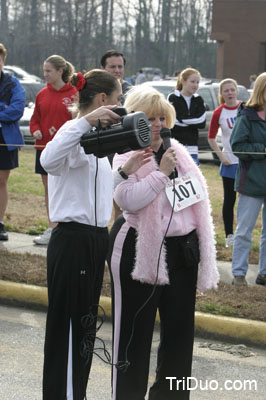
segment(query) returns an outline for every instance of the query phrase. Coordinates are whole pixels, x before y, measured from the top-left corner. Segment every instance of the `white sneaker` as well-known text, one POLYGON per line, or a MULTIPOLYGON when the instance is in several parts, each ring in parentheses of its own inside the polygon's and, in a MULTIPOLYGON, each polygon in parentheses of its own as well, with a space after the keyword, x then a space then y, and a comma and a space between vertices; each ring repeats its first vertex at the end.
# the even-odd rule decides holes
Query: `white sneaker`
POLYGON ((226 237, 225 241, 226 243, 226 247, 233 246, 234 242, 234 234, 230 234, 226 237))
POLYGON ((43 245, 47 245, 49 242, 51 236, 52 230, 52 229, 50 226, 43 234, 39 236, 32 240, 36 244, 43 245))

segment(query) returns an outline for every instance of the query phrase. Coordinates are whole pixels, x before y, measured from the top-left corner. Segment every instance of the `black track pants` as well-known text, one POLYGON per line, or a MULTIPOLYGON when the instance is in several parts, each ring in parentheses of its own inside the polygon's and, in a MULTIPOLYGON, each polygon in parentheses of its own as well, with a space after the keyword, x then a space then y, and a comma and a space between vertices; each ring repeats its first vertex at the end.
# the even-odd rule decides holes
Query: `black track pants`
POLYGON ((222 176, 223 183, 224 195, 224 199, 222 212, 223 216, 224 228, 226 236, 230 235, 228 234, 233 234, 233 229, 234 211, 234 207, 236 199, 236 193, 234 189, 234 184, 235 180, 231 178, 223 177, 222 176))
POLYGON ((135 255, 136 232, 120 216, 112 228, 110 237, 111 247, 108 258, 112 276, 113 286, 114 327, 113 346, 113 362, 123 364, 126 360, 130 363, 125 373, 114 366, 112 380, 113 400, 144 400, 147 389, 149 371, 150 353, 156 312, 159 308, 160 318, 160 341, 157 362, 156 379, 149 393, 149 400, 185 400, 189 399, 189 392, 183 388, 178 391, 170 391, 170 384, 166 377, 175 377, 180 380, 191 375, 192 356, 194 336, 194 316, 197 273, 199 258, 198 239, 195 231, 183 237, 166 238, 167 256, 167 262, 169 273, 170 285, 157 286, 150 300, 134 320, 136 313, 145 302, 154 290, 154 286, 141 283, 131 278, 135 255), (134 330, 131 343, 127 349, 133 327, 134 323, 134 330))
POLYGON ((92 354, 88 347, 94 345, 96 318, 101 287, 108 244, 108 233, 106 228, 97 228, 82 224, 71 222, 69 223, 60 223, 53 231, 48 247, 47 256, 48 306, 44 354, 43 387, 43 400, 84 400, 86 393, 86 388, 92 360, 92 354), (87 337, 86 346, 84 341, 87 337))

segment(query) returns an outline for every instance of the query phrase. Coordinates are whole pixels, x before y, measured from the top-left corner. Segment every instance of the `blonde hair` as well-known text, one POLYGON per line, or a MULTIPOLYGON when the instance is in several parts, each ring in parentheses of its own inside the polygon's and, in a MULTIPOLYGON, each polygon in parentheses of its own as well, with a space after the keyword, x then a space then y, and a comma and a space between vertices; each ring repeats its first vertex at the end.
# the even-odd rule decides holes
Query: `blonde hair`
POLYGON ((224 85, 230 83, 234 85, 237 91, 238 91, 237 83, 236 80, 235 80, 231 78, 227 78, 225 79, 220 82, 219 89, 219 100, 220 104, 224 104, 225 103, 224 99, 222 95, 222 90, 224 85))
POLYGON ((7 51, 4 45, 5 44, 0 43, 0 56, 2 56, 4 61, 5 61, 7 55, 7 51))
POLYGON ((266 72, 260 74, 255 81, 254 87, 250 99, 246 102, 245 106, 253 107, 258 111, 262 111, 263 107, 265 103, 264 94, 264 92, 266 88, 266 72))
POLYGON ((65 60, 62 56, 56 55, 51 55, 43 62, 45 63, 49 63, 57 70, 61 69, 63 70, 62 77, 63 82, 68 83, 75 70, 74 66, 69 62, 65 60))
POLYGON ((189 77, 190 75, 194 74, 198 74, 200 78, 200 72, 193 68, 189 67, 181 71, 178 75, 176 87, 177 90, 181 91, 183 87, 182 80, 186 81, 189 77))
POLYGON ((173 106, 165 99, 164 95, 155 89, 149 86, 137 85, 131 89, 127 92, 124 106, 127 110, 128 113, 140 111, 144 112, 148 118, 153 117, 159 115, 165 116, 166 120, 166 127, 170 129, 174 126, 175 120, 175 110, 173 106))

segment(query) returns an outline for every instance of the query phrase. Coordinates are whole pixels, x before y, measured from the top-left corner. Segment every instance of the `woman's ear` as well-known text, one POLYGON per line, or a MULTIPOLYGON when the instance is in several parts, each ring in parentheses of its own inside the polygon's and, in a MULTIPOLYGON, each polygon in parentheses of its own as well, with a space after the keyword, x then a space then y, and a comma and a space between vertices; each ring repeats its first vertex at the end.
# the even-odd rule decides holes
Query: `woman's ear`
POLYGON ((102 93, 98 93, 97 95, 98 105, 99 107, 105 105, 106 103, 107 96, 103 91, 102 93))
POLYGON ((56 71, 58 71, 58 73, 62 79, 63 72, 63 68, 60 68, 56 71))

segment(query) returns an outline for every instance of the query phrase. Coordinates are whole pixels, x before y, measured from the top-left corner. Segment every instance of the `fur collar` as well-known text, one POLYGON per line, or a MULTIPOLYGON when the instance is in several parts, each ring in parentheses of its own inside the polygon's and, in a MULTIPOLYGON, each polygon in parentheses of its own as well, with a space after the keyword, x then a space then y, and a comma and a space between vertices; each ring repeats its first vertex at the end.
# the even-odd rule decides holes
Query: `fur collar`
MULTIPOLYGON (((132 274, 132 278, 147 283, 154 284, 158 273, 157 283, 161 285, 169 284, 169 280, 166 263, 166 250, 163 241, 164 233, 161 228, 161 218, 163 211, 160 193, 151 203, 139 211, 138 216, 137 238, 136 249, 136 262, 132 274)), ((219 279, 219 274, 216 265, 216 254, 214 233, 214 229, 211 215, 211 211, 206 182, 204 177, 183 145, 172 139, 171 144, 175 149, 178 159, 177 164, 184 174, 192 170, 200 182, 205 194, 205 199, 198 203, 192 205, 194 214, 197 222, 197 232, 199 239, 200 251, 201 257, 198 276, 198 290, 202 291, 213 288, 217 288, 217 284, 219 279)), ((154 158, 151 162, 146 164, 136 172, 138 179, 142 179, 158 167, 154 158)))

